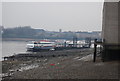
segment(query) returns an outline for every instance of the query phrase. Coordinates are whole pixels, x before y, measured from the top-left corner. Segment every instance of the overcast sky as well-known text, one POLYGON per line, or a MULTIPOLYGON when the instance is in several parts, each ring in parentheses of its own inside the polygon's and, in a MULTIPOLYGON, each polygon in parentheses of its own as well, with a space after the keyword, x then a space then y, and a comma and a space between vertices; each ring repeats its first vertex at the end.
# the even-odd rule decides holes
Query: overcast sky
POLYGON ((0 25, 2 25, 2 3, 0 1, 0 25))
POLYGON ((6 28, 10 27, 23 26, 30 26, 34 28, 41 28, 46 30, 57 31, 60 29, 61 29, 64 31, 92 31, 101 30, 102 28, 102 4, 104 3, 98 2, 3 2, 2 5, 2 25, 6 28))

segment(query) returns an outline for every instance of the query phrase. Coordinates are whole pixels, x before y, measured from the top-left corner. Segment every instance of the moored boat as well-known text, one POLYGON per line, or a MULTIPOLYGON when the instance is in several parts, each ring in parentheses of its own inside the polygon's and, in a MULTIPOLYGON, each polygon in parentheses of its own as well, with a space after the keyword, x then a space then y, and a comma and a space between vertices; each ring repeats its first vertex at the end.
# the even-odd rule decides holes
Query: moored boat
POLYGON ((55 47, 55 42, 51 42, 46 40, 41 40, 39 41, 31 41, 31 42, 27 44, 27 51, 35 51, 48 50, 56 50, 54 49, 55 47))

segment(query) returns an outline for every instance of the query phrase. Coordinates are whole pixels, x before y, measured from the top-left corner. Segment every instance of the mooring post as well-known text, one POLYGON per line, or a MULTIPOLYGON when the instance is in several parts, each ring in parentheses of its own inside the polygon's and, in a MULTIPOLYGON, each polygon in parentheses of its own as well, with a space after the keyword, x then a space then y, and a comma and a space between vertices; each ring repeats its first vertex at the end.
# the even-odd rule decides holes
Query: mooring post
POLYGON ((66 42, 64 42, 64 47, 66 47, 66 42))
POLYGON ((105 39, 102 39, 102 44, 103 48, 102 49, 101 58, 102 62, 104 62, 105 50, 106 46, 105 45, 105 39))
POLYGON ((96 45, 97 39, 95 39, 94 42, 94 50, 93 61, 94 63, 96 60, 96 53, 97 43, 96 45))

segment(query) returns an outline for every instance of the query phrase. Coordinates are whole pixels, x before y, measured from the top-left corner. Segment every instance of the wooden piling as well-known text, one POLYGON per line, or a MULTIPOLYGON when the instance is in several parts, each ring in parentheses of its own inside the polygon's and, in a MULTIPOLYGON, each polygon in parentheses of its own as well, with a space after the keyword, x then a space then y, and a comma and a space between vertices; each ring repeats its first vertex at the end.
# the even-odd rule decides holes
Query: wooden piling
POLYGON ((97 49, 96 51, 97 47, 97 43, 96 45, 97 39, 95 39, 94 42, 94 50, 93 61, 94 63, 96 60, 96 53, 97 49))

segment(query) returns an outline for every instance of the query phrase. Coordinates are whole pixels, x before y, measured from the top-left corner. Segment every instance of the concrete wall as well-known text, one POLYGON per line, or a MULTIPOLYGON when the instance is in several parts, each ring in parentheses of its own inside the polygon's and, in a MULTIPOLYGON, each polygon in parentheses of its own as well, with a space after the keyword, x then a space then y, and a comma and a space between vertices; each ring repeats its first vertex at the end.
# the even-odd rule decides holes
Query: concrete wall
POLYGON ((119 33, 120 29, 120 26, 118 26, 118 10, 119 10, 118 6, 118 2, 106 2, 104 3, 103 14, 103 21, 102 34, 102 38, 105 39, 105 43, 112 44, 116 44, 120 43, 120 31, 119 33))
POLYGON ((117 4, 119 4, 118 7, 118 39, 120 45, 120 2, 117 4))

